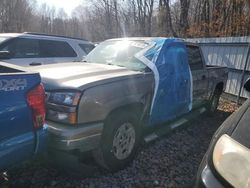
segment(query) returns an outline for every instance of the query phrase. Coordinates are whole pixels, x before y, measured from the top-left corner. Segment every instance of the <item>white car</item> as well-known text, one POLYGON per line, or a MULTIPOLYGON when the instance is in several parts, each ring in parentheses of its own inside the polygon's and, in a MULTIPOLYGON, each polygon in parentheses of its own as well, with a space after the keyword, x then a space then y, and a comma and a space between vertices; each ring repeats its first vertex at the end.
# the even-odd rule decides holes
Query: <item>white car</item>
POLYGON ((29 33, 6 33, 0 34, 0 57, 1 61, 7 62, 13 64, 21 66, 39 65, 46 64, 59 63, 77 61, 82 61, 87 54, 95 47, 93 43, 83 39, 52 35, 43 34, 35 33, 29 33))

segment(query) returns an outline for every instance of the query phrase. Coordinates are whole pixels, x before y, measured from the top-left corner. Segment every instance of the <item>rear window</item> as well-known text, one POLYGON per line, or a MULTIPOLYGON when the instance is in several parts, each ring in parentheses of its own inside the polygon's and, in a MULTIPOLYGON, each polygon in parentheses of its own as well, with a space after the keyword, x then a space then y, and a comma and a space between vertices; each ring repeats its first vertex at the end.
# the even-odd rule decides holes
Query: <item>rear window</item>
POLYGON ((0 51, 9 51, 11 55, 11 58, 41 58, 60 57, 76 57, 77 55, 71 46, 66 42, 61 41, 45 40, 37 39, 19 38, 15 38, 3 43, 0 48, 0 51))
POLYGON ((35 39, 17 38, 14 39, 9 41, 0 49, 0 51, 9 51, 11 55, 11 58, 33 58, 38 57, 40 56, 39 51, 39 41, 35 39))
POLYGON ((198 70, 203 68, 203 64, 201 55, 199 47, 195 46, 187 46, 188 58, 188 60, 191 70, 198 70))
POLYGON ((44 40, 40 40, 40 43, 41 57, 76 57, 77 55, 71 46, 66 42, 60 41, 44 40))
POLYGON ((95 46, 91 44, 79 44, 80 48, 87 54, 95 48, 95 46))

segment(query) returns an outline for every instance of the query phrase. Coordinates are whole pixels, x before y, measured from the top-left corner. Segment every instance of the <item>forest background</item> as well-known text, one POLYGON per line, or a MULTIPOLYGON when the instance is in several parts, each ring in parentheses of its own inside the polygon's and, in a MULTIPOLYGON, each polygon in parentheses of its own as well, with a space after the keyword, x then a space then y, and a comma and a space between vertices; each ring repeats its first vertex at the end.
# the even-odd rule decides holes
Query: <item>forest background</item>
POLYGON ((206 37, 237 36, 250 36, 250 0, 96 0, 90 1, 84 0, 72 11, 71 15, 67 15, 64 9, 60 8, 58 9, 45 3, 40 4, 35 0, 0 0, 0 32, 24 32, 26 31, 61 35, 84 38, 95 42, 102 41, 109 38, 125 37, 146 36, 179 37, 183 38, 206 37))

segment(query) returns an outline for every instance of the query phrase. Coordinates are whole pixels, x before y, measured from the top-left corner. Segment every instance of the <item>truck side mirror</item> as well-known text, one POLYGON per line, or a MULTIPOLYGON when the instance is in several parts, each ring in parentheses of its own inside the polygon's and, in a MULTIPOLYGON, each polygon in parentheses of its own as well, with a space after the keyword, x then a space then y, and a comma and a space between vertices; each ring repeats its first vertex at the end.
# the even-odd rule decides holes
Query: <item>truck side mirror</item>
POLYGON ((0 51, 0 59, 10 59, 11 57, 11 55, 9 51, 0 51))
POLYGON ((244 85, 244 87, 246 90, 246 91, 250 92, 250 78, 249 78, 244 85))

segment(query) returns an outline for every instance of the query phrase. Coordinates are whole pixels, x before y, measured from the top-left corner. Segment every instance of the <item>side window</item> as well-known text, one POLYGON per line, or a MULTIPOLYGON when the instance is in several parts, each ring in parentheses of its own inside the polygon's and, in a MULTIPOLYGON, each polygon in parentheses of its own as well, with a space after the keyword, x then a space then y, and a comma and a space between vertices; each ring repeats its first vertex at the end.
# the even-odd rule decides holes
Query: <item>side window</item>
POLYGON ((87 54, 95 48, 95 46, 91 44, 79 44, 80 48, 87 54))
POLYGON ((61 41, 45 40, 40 40, 39 43, 40 43, 41 57, 76 57, 77 55, 70 45, 66 42, 61 41))
POLYGON ((203 64, 201 55, 199 47, 195 46, 187 46, 188 56, 188 62, 190 66, 191 70, 198 70, 203 68, 203 64))
POLYGON ((34 39, 19 38, 15 38, 15 39, 8 41, 0 50, 3 51, 9 51, 11 55, 11 58, 34 58, 39 57, 39 44, 38 40, 34 39))

